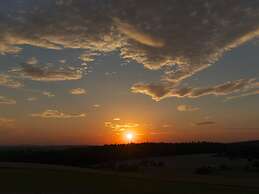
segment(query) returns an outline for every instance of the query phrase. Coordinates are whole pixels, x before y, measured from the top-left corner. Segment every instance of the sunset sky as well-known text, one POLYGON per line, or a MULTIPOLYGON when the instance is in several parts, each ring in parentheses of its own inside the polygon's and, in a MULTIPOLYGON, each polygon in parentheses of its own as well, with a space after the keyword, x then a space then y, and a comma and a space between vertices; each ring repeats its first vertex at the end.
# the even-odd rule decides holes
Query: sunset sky
POLYGON ((13 0, 11 1, 0 1, 0 144, 96 144, 127 143, 126 134, 132 133, 134 142, 147 142, 217 141, 221 142, 259 139, 259 0, 175 0, 169 1, 133 0, 13 0))

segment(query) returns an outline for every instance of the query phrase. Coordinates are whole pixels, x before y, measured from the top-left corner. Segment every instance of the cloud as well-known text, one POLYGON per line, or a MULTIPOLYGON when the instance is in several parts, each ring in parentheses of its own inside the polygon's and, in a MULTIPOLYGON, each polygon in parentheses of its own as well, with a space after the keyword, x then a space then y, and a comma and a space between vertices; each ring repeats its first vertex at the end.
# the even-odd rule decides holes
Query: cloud
POLYGON ((65 64, 66 62, 66 60, 64 59, 62 59, 58 61, 62 64, 65 64))
POLYGON ((20 82, 15 80, 8 75, 6 74, 0 74, 0 85, 3 86, 11 88, 18 88, 23 87, 23 84, 20 82))
POLYGON ((170 86, 166 84, 156 84, 150 83, 152 84, 140 83, 136 83, 138 84, 134 84, 131 88, 131 91, 134 93, 139 93, 147 95, 152 97, 152 99, 158 101, 162 99, 168 97, 166 96, 170 96, 171 86, 170 86))
POLYGON ((182 104, 183 105, 178 105, 177 108, 178 111, 183 112, 190 112, 197 111, 200 109, 198 107, 194 107, 190 105, 182 104))
POLYGON ((83 113, 77 114, 79 113, 74 114, 73 112, 73 114, 69 113, 64 113, 57 110, 53 110, 49 109, 47 110, 46 110, 40 113, 35 113, 30 115, 33 117, 48 118, 62 119, 79 118, 85 117, 85 114, 83 113))
POLYGON ((133 85, 132 90, 132 92, 145 94, 152 97, 152 99, 158 101, 165 98, 172 97, 181 98, 185 97, 190 98, 197 98, 203 96, 211 95, 218 96, 223 96, 238 92, 245 91, 258 88, 257 84, 256 79, 252 78, 250 79, 242 79, 231 81, 226 82, 222 84, 219 84, 214 86, 201 88, 181 87, 180 88, 176 86, 174 87, 170 87, 170 85, 164 84, 150 84, 140 83, 133 85))
POLYGON ((252 88, 256 87, 255 83, 256 81, 256 79, 241 79, 239 80, 231 81, 211 87, 206 88, 194 89, 191 95, 193 97, 197 97, 207 95, 226 95, 237 92, 246 90, 252 88))
POLYGON ((232 96, 226 97, 226 101, 233 100, 246 97, 250 96, 259 95, 259 90, 255 90, 257 91, 251 91, 244 93, 243 93, 239 95, 232 96))
POLYGON ((71 94, 76 95, 85 95, 86 93, 85 89, 81 88, 73 88, 75 89, 71 89, 70 92, 71 94))
POLYGON ((30 102, 35 101, 38 99, 35 97, 28 97, 26 100, 30 102))
MULTIPOLYGON (((28 4, 26 0, 21 0, 20 4, 25 6, 19 6, 21 10, 16 10, 0 18, 0 54, 12 54, 21 52, 23 45, 28 45, 58 50, 66 48, 82 49, 88 53, 105 53, 118 50, 122 58, 133 60, 151 69, 157 69, 168 66, 162 79, 171 82, 179 82, 214 63, 225 53, 258 36, 259 32, 259 2, 239 0, 231 1, 219 0, 215 1, 201 0, 191 0, 187 2, 180 0, 169 1, 127 0, 122 1, 112 0, 103 2, 78 0, 74 1, 35 1, 28 4), (32 9, 35 5, 39 9, 32 9)), ((60 80, 66 73, 61 76, 55 75, 46 70, 41 70, 35 74, 33 70, 24 74, 35 80, 46 80, 40 77, 50 77, 47 80, 60 80)), ((86 54, 80 58, 88 62, 94 60, 95 56, 86 54)))
POLYGON ((26 63, 32 65, 34 65, 38 63, 38 59, 36 57, 32 57, 28 59, 26 63))
POLYGON ((13 125, 15 121, 15 119, 8 118, 2 117, 0 117, 0 127, 8 127, 13 126, 13 125))
POLYGON ((198 126, 211 125, 217 124, 213 121, 202 121, 204 122, 200 122, 194 123, 198 126))
POLYGON ((97 109, 101 107, 102 106, 98 104, 94 104, 93 107, 93 108, 97 109))
POLYGON ((143 32, 135 26, 125 22, 120 21, 118 18, 114 18, 115 25, 116 25, 119 31, 127 36, 132 39, 140 43, 145 45, 159 48, 163 47, 165 43, 164 42, 162 39, 154 37, 144 32, 143 32))
POLYGON ((2 96, 0 96, 0 104, 12 105, 16 104, 16 101, 12 99, 2 96))
POLYGON ((164 124, 163 123, 162 128, 168 128, 172 127, 172 124, 164 124))
POLYGON ((111 72, 105 72, 105 75, 108 76, 112 76, 117 74, 117 72, 113 72, 115 71, 111 72))
POLYGON ((49 98, 54 97, 56 97, 54 96, 56 95, 51 92, 47 91, 43 91, 42 94, 43 95, 49 97, 49 98))
POLYGON ((129 130, 135 129, 135 128, 139 127, 139 124, 138 123, 124 122, 123 122, 119 120, 112 120, 114 121, 109 121, 105 122, 105 126, 109 128, 113 129, 114 132, 123 132, 129 130))
POLYGON ((28 64, 24 64, 23 63, 22 68, 12 69, 14 70, 10 71, 11 73, 19 78, 28 79, 35 81, 42 81, 46 82, 59 81, 75 80, 79 80, 82 78, 83 74, 83 70, 81 69, 76 69, 71 67, 61 68, 51 68, 47 66, 41 66, 28 64))
POLYGON ((84 53, 80 55, 79 59, 87 63, 94 61, 96 56, 98 56, 98 53, 94 52, 87 52, 85 51, 84 53))

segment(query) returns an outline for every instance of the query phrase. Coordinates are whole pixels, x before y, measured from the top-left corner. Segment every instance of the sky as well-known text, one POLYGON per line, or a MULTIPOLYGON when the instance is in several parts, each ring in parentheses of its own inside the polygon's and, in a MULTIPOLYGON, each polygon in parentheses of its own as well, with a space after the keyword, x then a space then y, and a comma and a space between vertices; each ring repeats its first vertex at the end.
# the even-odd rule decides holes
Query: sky
POLYGON ((0 1, 0 145, 7 145, 61 145, 65 144, 78 145, 128 143, 127 134, 132 134, 132 142, 173 142, 206 141, 229 142, 259 139, 259 38, 259 0, 174 0, 168 1, 134 0, 14 0, 12 1, 0 1))

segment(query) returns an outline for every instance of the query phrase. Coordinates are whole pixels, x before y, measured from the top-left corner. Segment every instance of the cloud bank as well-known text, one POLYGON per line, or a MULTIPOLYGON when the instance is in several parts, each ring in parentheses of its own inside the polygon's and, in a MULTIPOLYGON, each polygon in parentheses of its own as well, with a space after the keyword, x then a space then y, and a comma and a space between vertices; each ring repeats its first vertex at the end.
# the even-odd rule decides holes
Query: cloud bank
MULTIPOLYGON (((180 90, 172 89, 176 84, 213 64, 225 53, 258 36, 259 32, 259 0, 248 1, 240 0, 219 0, 215 1, 203 0, 175 0, 169 1, 141 0, 115 0, 101 1, 91 0, 87 1, 81 0, 61 0, 32 1, 20 0, 20 9, 13 12, 10 4, 6 11, 8 13, 0 16, 0 54, 14 54, 22 52, 22 46, 27 45, 49 49, 60 50, 66 48, 81 49, 85 52, 80 58, 88 62, 93 61, 97 54, 118 51, 122 58, 135 61, 150 69, 164 69, 164 76, 160 79, 168 85, 158 85, 151 84, 147 85, 139 84, 133 86, 133 91, 149 95, 155 100, 159 100, 168 96, 189 97, 196 97, 210 94, 219 95, 226 93, 219 88, 193 89, 184 88, 180 90)), ((47 68, 40 68, 32 66, 38 61, 31 59, 28 64, 18 71, 24 78, 39 81, 52 81, 75 80, 80 79, 82 75, 79 71, 65 70, 51 70, 47 68)))

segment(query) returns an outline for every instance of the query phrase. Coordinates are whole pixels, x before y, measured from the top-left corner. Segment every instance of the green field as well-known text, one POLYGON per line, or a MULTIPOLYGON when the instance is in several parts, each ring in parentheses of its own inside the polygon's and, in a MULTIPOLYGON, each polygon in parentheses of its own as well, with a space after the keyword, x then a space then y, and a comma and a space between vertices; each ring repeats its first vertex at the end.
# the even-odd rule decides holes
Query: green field
POLYGON ((75 168, 59 167, 35 165, 9 165, 11 166, 5 165, 0 168, 0 176, 1 182, 0 193, 10 194, 19 193, 33 194, 40 193, 40 194, 47 193, 53 194, 57 193, 72 194, 82 193, 93 194, 142 194, 146 193, 177 194, 247 194, 259 194, 259 188, 250 187, 208 183, 203 183, 185 180, 173 180, 149 176, 122 174, 75 168))

